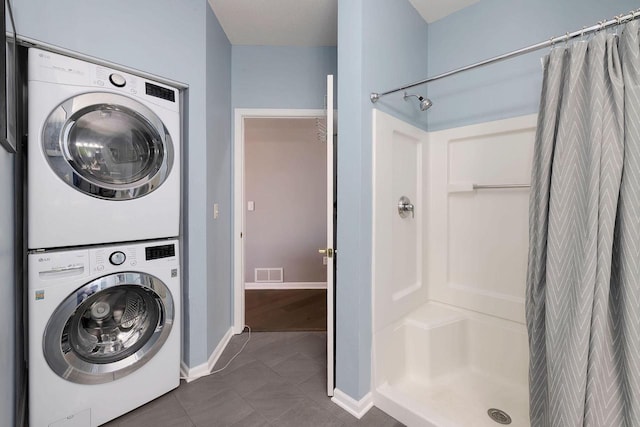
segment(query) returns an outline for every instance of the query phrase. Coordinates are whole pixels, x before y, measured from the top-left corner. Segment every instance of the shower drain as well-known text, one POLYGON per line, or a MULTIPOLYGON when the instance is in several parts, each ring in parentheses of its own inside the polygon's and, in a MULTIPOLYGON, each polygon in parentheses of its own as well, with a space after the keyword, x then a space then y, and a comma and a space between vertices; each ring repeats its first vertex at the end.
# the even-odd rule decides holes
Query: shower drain
POLYGON ((494 408, 490 408, 487 412, 490 418, 497 423, 505 425, 507 424, 511 424, 512 421, 510 416, 505 412, 499 409, 494 408))

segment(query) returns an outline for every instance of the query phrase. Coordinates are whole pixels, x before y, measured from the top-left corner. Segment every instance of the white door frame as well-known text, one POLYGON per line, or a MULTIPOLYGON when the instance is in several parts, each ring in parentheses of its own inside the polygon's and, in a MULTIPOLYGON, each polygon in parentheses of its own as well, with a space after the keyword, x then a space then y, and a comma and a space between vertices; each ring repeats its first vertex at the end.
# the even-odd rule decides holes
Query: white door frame
POLYGON ((233 328, 234 334, 239 334, 243 331, 245 323, 245 310, 244 285, 245 281, 244 268, 244 242, 243 235, 245 227, 244 186, 244 119, 249 118, 298 118, 325 117, 326 111, 322 109, 247 109, 235 108, 234 113, 234 177, 233 181, 234 193, 234 209, 233 242, 234 246, 233 263, 234 303, 233 328))

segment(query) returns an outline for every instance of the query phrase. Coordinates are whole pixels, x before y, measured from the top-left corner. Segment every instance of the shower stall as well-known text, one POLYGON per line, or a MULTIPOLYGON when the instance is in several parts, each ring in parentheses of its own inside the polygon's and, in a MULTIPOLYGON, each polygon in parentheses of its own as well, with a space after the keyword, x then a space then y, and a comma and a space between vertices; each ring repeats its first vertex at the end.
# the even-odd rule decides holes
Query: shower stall
POLYGON ((373 397, 375 405, 409 426, 495 426, 501 424, 529 426, 528 389, 528 344, 525 323, 525 289, 528 243, 528 199, 536 115, 526 116, 435 132, 426 132, 374 108, 373 113, 373 298, 373 397))

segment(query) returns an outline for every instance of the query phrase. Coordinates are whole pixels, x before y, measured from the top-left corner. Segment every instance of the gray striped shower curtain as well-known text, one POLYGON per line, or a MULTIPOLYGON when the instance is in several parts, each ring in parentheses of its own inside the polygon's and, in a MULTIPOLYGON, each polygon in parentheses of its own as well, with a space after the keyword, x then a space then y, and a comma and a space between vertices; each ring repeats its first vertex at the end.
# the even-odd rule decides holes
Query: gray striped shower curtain
POLYGON ((526 313, 530 352, 530 418, 532 427, 561 427, 590 426, 597 427, 640 426, 640 53, 639 22, 626 23, 619 36, 611 32, 599 32, 589 40, 554 48, 544 60, 544 78, 533 160, 529 226, 530 240, 527 278, 526 313))

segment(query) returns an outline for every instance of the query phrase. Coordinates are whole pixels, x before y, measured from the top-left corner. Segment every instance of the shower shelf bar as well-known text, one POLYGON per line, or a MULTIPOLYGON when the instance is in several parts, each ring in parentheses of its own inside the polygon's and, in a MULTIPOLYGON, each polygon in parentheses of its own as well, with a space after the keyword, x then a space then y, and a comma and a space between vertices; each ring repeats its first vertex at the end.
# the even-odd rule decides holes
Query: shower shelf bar
POLYGON ((557 37, 553 37, 548 40, 523 48, 453 70, 419 81, 394 89, 381 93, 371 92, 370 99, 372 103, 376 103, 380 97, 408 89, 431 82, 472 69, 480 67, 525 54, 551 46, 557 43, 561 43, 618 25, 630 21, 640 18, 640 8, 626 14, 617 16, 609 20, 600 22, 594 25, 557 37))
POLYGON ((479 189, 502 189, 523 188, 528 188, 531 186, 528 184, 473 184, 473 188, 474 190, 479 189))
POLYGON ((463 184, 450 184, 448 187, 448 193, 468 192, 472 192, 476 190, 495 189, 509 189, 530 188, 530 184, 470 184, 467 183, 463 184))

